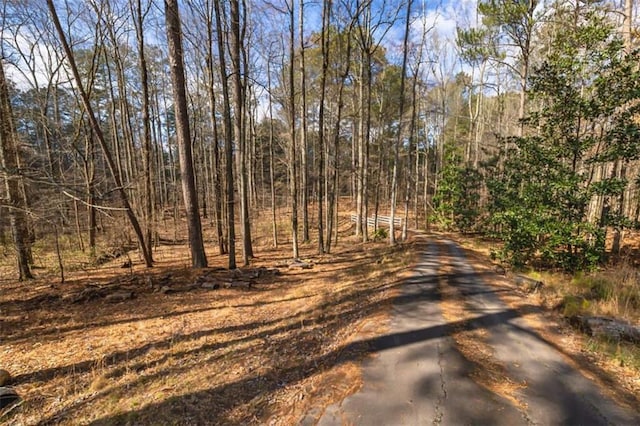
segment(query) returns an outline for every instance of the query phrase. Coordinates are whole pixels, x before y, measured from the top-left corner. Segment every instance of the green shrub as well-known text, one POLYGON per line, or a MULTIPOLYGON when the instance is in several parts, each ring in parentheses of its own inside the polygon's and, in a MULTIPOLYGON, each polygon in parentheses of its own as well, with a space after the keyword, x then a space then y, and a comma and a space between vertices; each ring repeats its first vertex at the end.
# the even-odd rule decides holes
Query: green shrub
POLYGON ((567 295, 563 298, 562 305, 561 304, 564 317, 571 317, 582 314, 589 309, 590 303, 588 300, 582 297, 571 295, 567 295))
POLYGON ((382 241, 388 238, 388 231, 384 228, 377 228, 374 232, 372 236, 373 240, 376 241, 382 241))

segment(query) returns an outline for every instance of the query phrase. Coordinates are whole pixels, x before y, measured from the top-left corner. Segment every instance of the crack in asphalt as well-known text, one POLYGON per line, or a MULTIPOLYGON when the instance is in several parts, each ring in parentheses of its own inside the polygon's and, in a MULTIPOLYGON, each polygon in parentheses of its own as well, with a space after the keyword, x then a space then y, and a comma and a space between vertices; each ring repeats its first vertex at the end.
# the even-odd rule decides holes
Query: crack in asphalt
POLYGON ((600 409, 598 406, 597 406, 592 402, 588 400, 583 396, 580 396, 580 400, 582 401, 592 408, 597 415, 602 419, 605 424, 610 425, 614 424, 607 417, 600 409))
POLYGON ((435 416, 432 425, 438 425, 442 422, 444 414, 441 409, 441 405, 447 396, 446 382, 444 378, 443 353, 441 349, 440 342, 437 345, 438 360, 438 364, 440 372, 440 386, 442 393, 438 396, 435 407, 435 416))
MULTIPOLYGON (((448 264, 453 281, 445 283, 457 296, 449 294, 449 301, 455 304, 466 319, 461 325, 461 331, 469 331, 473 329, 483 329, 490 332, 483 323, 473 316, 473 310, 478 309, 485 309, 489 307, 482 298, 476 296, 477 288, 484 284, 476 281, 467 282, 462 285, 455 277, 464 274, 470 275, 475 272, 460 249, 450 242, 445 242, 443 251, 451 257, 448 264)), ((465 343, 474 342, 487 350, 485 362, 489 362, 497 368, 498 378, 495 382, 483 384, 486 388, 500 396, 511 399, 510 404, 519 411, 527 425, 532 426, 536 425, 529 415, 526 402, 513 391, 502 393, 492 389, 491 384, 496 385, 503 383, 516 383, 506 367, 496 358, 494 349, 484 336, 466 333, 465 343)), ((469 358, 465 351, 463 342, 454 337, 455 345, 468 360, 475 364, 476 371, 480 367, 479 360, 469 358)))
POLYGON ((416 265, 415 276, 407 282, 406 292, 393 303, 399 323, 386 335, 381 337, 375 352, 386 354, 369 366, 369 383, 359 395, 336 405, 333 413, 323 418, 322 425, 359 424, 427 424, 431 418, 431 425, 480 423, 484 424, 536 426, 542 424, 639 424, 634 417, 609 406, 606 400, 599 397, 595 388, 567 366, 567 371, 555 371, 550 365, 564 366, 561 355, 538 342, 536 333, 516 321, 520 314, 515 314, 491 286, 490 277, 485 278, 477 272, 474 260, 452 241, 435 239, 427 248, 421 247, 421 261, 416 265), (395 386, 406 386, 401 392, 396 392, 395 386))

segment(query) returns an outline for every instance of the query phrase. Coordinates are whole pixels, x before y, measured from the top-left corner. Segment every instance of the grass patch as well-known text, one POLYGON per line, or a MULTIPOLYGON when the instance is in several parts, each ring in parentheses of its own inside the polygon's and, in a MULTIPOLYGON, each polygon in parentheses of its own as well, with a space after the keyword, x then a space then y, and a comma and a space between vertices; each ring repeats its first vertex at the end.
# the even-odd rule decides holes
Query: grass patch
POLYGON ((610 358, 613 361, 621 367, 626 367, 640 372, 640 347, 631 343, 614 341, 600 338, 590 338, 587 343, 587 349, 592 352, 601 353, 606 353, 610 358))

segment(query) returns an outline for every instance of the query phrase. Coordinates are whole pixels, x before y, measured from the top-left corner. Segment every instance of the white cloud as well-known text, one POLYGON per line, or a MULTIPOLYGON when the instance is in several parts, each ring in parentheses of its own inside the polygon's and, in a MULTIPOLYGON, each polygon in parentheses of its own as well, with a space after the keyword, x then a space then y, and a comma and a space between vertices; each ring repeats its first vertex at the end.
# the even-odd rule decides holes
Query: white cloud
POLYGON ((475 0, 449 0, 439 4, 435 7, 424 4, 420 13, 420 19, 416 20, 412 29, 417 34, 422 34, 423 28, 431 29, 437 33, 439 38, 446 39, 452 39, 456 37, 456 27, 468 27, 476 25, 477 8, 475 0))

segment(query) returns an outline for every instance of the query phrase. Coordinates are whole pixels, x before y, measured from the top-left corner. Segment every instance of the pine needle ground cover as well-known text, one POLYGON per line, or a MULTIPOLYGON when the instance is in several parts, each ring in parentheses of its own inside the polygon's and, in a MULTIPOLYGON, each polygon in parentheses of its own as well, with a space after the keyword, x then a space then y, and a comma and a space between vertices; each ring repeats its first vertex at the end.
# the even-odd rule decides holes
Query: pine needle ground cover
POLYGON ((226 258, 209 253, 210 268, 199 270, 188 269, 188 247, 178 245, 162 246, 155 252, 156 266, 149 270, 136 262, 128 269, 121 269, 122 258, 95 269, 71 272, 65 284, 56 284, 55 275, 24 283, 3 279, 0 297, 0 366, 13 374, 13 386, 23 399, 20 405, 3 414, 1 421, 8 424, 221 424, 289 424, 314 407, 321 407, 339 399, 359 386, 358 360, 367 355, 367 348, 352 343, 355 337, 384 330, 387 309, 403 274, 411 260, 409 244, 390 248, 384 243, 361 244, 351 237, 345 237, 331 255, 316 256, 313 243, 301 248, 311 269, 289 269, 290 245, 277 249, 261 247, 250 267, 235 272, 224 269, 226 258))

